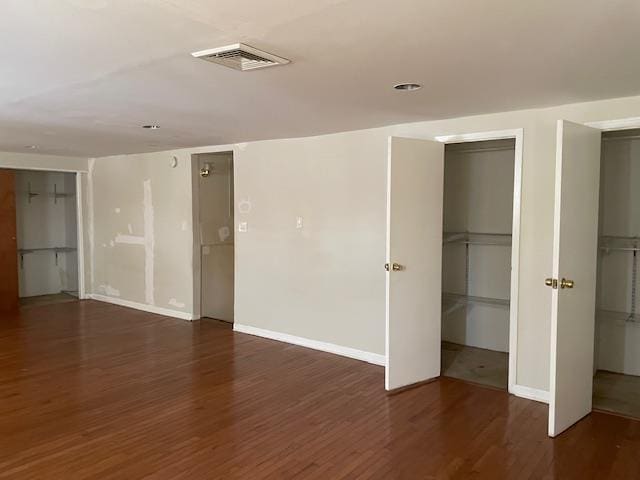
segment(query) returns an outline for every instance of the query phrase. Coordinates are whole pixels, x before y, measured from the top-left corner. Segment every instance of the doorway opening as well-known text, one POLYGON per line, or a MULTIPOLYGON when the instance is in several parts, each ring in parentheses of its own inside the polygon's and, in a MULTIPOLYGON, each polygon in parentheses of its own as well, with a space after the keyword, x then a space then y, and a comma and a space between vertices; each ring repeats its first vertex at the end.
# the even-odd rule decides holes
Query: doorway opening
POLYGON ((601 149, 599 225, 599 235, 596 292, 596 305, 594 357, 593 408, 633 417, 640 418, 640 301, 638 297, 638 271, 640 267, 640 156, 640 129, 602 132, 601 149))
POLYGON ((15 259, 14 268, 8 267, 3 283, 17 282, 17 301, 21 308, 74 301, 78 300, 80 278, 78 248, 79 239, 77 195, 77 174, 52 171, 18 170, 1 170, 5 180, 8 197, 3 199, 2 209, 8 213, 3 216, 2 228, 14 241, 4 246, 13 252, 4 252, 15 259))
POLYGON ((443 297, 442 312, 441 375, 507 390, 509 382, 509 352, 511 273, 515 155, 515 138, 474 142, 446 144, 444 160, 444 184, 442 282, 443 297))
POLYGON ((516 383, 519 249, 523 129, 507 130, 435 137, 437 141, 390 136, 388 151, 386 281, 386 348, 385 389, 394 390, 418 384, 442 375, 453 376, 472 382, 506 388, 513 393, 525 395, 516 383))
POLYGON ((234 208, 234 168, 232 152, 194 154, 194 172, 198 188, 197 205, 197 260, 200 266, 200 283, 197 287, 199 294, 200 317, 209 318, 234 323, 234 283, 235 261, 234 208))

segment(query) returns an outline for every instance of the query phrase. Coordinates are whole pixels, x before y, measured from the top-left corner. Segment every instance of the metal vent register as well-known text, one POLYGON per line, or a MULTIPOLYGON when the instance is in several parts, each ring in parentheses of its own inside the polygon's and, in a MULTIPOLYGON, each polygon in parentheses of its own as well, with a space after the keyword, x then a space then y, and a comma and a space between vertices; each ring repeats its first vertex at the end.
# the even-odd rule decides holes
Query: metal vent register
POLYGON ((290 63, 288 59, 283 58, 254 48, 243 44, 240 43, 226 46, 192 53, 194 57, 241 71, 245 71, 290 63))

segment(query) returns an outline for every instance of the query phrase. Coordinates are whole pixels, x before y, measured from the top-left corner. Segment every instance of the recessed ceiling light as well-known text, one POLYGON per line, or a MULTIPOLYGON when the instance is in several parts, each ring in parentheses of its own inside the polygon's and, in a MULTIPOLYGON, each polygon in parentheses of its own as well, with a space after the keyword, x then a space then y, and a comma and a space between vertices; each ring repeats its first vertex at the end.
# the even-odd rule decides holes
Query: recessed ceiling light
POLYGON ((142 128, 147 129, 155 130, 160 128, 160 126, 159 125, 151 124, 149 125, 143 125, 142 128))
POLYGON ((36 145, 28 145, 24 147, 27 149, 36 149, 39 147, 36 145))
POLYGON ((422 88, 422 85, 415 83, 403 83, 399 84, 393 86, 395 90, 404 91, 413 91, 418 90, 422 88))

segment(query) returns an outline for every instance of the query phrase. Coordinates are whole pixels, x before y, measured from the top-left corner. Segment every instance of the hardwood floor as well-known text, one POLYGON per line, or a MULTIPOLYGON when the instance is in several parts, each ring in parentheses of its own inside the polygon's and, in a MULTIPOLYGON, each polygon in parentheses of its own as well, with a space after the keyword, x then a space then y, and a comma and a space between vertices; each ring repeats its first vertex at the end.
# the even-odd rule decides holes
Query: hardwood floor
POLYGON ((313 479, 367 478, 384 479, 475 478, 553 479, 640 479, 640 422, 595 412, 555 441, 546 437, 547 406, 514 397, 506 393, 445 378, 396 395, 384 394, 382 367, 234 332, 225 323, 206 321, 190 323, 91 301, 32 307, 14 317, 2 316, 0 323, 0 478, 23 479, 264 479, 313 479))

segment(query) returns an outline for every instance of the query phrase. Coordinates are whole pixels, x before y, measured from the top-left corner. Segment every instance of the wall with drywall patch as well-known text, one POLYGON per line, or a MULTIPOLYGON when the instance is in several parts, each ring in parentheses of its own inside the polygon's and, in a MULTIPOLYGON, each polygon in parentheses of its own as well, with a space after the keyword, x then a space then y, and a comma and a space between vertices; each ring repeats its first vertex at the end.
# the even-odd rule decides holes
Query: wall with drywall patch
MULTIPOLYGON (((551 270, 556 132, 557 119, 587 122, 640 116, 640 96, 546 108, 409 124, 309 138, 277 140, 237 145, 234 149, 236 176, 236 323, 376 354, 384 354, 384 301, 385 203, 387 138, 391 135, 430 139, 439 136, 524 128, 524 137, 520 259, 520 290, 518 316, 516 384, 538 391, 549 389, 550 290, 543 285, 551 270), (297 229, 297 217, 302 217, 303 228, 297 229), (251 207, 241 216, 241 208, 251 207)), ((156 205, 157 193, 152 169, 165 169, 170 155, 176 153, 183 159, 193 154, 220 151, 220 147, 202 147, 171 152, 115 157, 95 161, 95 288, 111 286, 122 297, 144 302, 145 294, 143 254, 120 249, 130 262, 124 261, 109 243, 119 233, 126 233, 127 222, 114 220, 116 206, 135 205, 128 214, 142 224, 142 181, 152 178, 155 226, 155 300, 158 305, 168 303, 170 291, 193 297, 192 236, 175 233, 184 217, 191 229, 191 177, 186 171, 174 176, 157 173, 169 190, 168 195, 190 196, 178 205, 156 205), (157 230, 160 224, 166 225, 168 237, 164 239, 157 230), (165 289, 161 298, 158 278, 165 289)), ((185 305, 184 312, 192 312, 193 300, 171 295, 185 305)))
POLYGON ((109 157, 92 160, 90 166, 90 199, 92 214, 91 241, 92 261, 91 292, 99 298, 163 313, 172 313, 189 319, 193 310, 192 291, 191 165, 189 155, 169 153, 109 157), (174 168, 172 161, 175 155, 179 160, 174 168))

